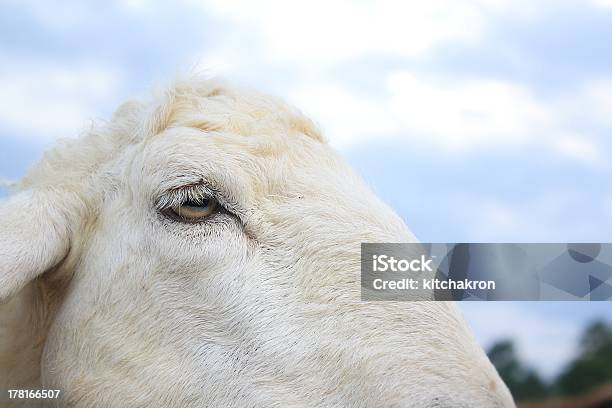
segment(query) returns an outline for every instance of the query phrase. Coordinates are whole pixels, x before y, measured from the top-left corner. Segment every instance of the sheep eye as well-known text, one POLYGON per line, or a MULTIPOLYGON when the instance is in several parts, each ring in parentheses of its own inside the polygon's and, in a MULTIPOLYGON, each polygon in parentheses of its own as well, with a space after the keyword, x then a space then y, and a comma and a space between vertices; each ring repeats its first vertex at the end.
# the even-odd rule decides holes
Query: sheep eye
POLYGON ((166 210, 166 214, 180 221, 192 223, 201 221, 214 213, 217 208, 217 201, 211 198, 204 198, 199 200, 187 200, 179 205, 173 206, 166 210))

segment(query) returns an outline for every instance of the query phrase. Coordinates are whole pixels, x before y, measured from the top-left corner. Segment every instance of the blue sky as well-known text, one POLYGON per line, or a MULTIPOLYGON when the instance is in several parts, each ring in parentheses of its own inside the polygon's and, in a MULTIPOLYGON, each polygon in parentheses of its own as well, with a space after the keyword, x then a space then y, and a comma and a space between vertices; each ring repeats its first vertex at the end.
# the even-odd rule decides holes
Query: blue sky
MULTIPOLYGON (((131 96, 146 96, 150 90, 192 70, 220 76, 284 97, 316 119, 333 145, 342 151, 380 196, 395 208, 422 241, 506 241, 527 242, 612 241, 612 189, 610 185, 612 137, 612 1, 453 0, 436 2, 410 1, 313 1, 309 2, 189 1, 57 2, 0 0, 0 178, 15 179, 58 137, 76 137, 91 120, 108 118, 118 103, 131 96)), ((575 350, 577 335, 584 324, 594 318, 612 316, 609 303, 488 303, 461 305, 484 346, 503 336, 515 337, 523 357, 547 376, 555 373, 575 350)))

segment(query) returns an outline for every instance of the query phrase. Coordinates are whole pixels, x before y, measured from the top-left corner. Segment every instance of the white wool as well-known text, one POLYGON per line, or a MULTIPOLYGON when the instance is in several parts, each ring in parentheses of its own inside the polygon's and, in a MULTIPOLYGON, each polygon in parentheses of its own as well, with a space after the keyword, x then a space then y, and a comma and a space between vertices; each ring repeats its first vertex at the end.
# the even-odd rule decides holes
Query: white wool
POLYGON ((110 122, 97 125, 79 139, 64 141, 44 156, 17 185, 17 191, 0 205, 0 303, 0 387, 40 387, 64 390, 62 406, 89 407, 314 407, 513 407, 511 396, 452 302, 364 302, 360 301, 359 254, 360 242, 415 242, 415 238, 396 214, 372 194, 341 157, 327 145, 315 125, 296 110, 278 100, 219 82, 194 78, 179 82, 149 101, 122 104, 110 122), (187 198, 215 197, 224 209, 200 224, 181 223, 164 215, 164 210, 187 198))

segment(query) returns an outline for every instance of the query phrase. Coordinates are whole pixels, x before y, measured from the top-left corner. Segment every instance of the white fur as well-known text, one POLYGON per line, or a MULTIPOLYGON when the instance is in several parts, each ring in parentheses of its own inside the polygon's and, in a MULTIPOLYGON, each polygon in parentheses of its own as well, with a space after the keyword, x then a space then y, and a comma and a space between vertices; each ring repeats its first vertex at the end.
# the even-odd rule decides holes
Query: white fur
POLYGON ((109 123, 98 125, 80 139, 66 141, 47 154, 18 185, 18 192, 0 205, 0 303, 0 386, 60 388, 64 392, 62 406, 94 407, 512 407, 511 396, 452 303, 439 302, 360 302, 359 254, 360 242, 412 242, 416 240, 398 216, 376 198, 343 160, 324 141, 313 123, 280 101, 214 81, 192 79, 178 83, 149 102, 127 102, 109 123), (214 193, 231 214, 220 213, 202 224, 182 224, 162 216, 157 208, 172 200, 167 194, 182 187, 202 184, 203 191, 214 193))

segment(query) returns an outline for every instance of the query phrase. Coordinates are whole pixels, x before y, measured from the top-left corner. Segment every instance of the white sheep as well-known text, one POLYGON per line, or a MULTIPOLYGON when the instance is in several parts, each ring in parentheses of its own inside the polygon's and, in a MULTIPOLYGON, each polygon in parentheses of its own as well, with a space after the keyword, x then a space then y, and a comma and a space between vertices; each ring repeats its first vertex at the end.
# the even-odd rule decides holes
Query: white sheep
POLYGON ((393 211, 375 197, 338 154, 330 148, 311 121, 279 100, 214 81, 194 78, 177 83, 152 101, 124 103, 109 123, 98 125, 81 138, 65 141, 47 153, 18 184, 15 193, 0 204, 0 355, 0 388, 61 389, 59 406, 82 407, 514 407, 513 399, 452 302, 361 302, 359 278, 360 242, 415 242, 415 238, 393 211))

